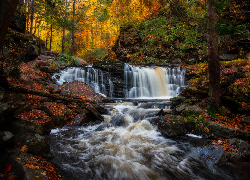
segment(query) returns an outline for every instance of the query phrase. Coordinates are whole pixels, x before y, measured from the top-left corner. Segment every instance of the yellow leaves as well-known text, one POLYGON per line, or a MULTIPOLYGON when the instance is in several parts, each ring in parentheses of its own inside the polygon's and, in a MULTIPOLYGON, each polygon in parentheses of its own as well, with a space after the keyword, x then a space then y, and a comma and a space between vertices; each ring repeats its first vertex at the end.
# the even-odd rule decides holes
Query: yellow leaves
POLYGON ((206 127, 204 127, 204 131, 207 133, 209 133, 209 129, 206 127))
POLYGON ((21 147, 23 148, 20 149, 20 151, 24 152, 28 151, 28 147, 29 146, 25 145, 21 147))
POLYGON ((31 169, 39 169, 39 166, 37 166, 33 165, 28 162, 27 162, 25 166, 31 169))

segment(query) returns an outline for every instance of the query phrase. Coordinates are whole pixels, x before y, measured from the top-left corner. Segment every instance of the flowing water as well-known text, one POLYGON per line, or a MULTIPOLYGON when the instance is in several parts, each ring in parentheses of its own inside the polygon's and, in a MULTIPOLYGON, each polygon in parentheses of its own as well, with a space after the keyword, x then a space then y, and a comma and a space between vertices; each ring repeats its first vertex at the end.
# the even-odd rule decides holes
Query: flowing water
POLYGON ((185 70, 178 67, 173 68, 153 67, 145 67, 133 66, 126 64, 124 66, 124 78, 125 86, 124 90, 125 98, 152 98, 165 99, 171 97, 176 97, 185 87, 185 70))
POLYGON ((95 92, 100 93, 106 96, 112 97, 113 91, 113 84, 111 80, 106 76, 104 80, 104 75, 102 71, 97 69, 92 68, 91 66, 88 66, 84 68, 78 67, 69 67, 59 72, 60 73, 55 73, 51 78, 56 80, 56 84, 61 85, 63 85, 65 82, 78 81, 84 82, 88 84, 92 87, 95 92), (108 83, 109 87, 109 88, 106 87, 108 83))
MULTIPOLYGON (((124 81, 123 94, 123 98, 130 99, 145 99, 149 98, 158 99, 168 99, 171 97, 176 97, 185 87, 185 70, 178 67, 173 68, 165 67, 143 67, 135 66, 124 64, 124 73, 123 77, 124 81)), ((114 85, 111 79, 112 79, 109 73, 104 73, 100 70, 88 66, 86 67, 69 67, 65 69, 58 73, 55 73, 52 77, 58 85, 62 85, 63 83, 73 81, 75 80, 84 82, 88 84, 93 88, 95 92, 100 93, 113 99, 114 85)))
MULTIPOLYGON (((153 125, 155 116, 161 106, 168 107, 169 101, 153 102, 139 102, 137 106, 133 106, 132 102, 122 102, 114 104, 105 104, 109 110, 109 114, 104 116, 105 120, 103 123, 97 125, 84 127, 65 127, 61 129, 55 129, 51 131, 50 139, 51 151, 55 157, 53 161, 66 171, 75 180, 97 180, 101 179, 110 180, 126 180, 131 179, 135 180, 178 179, 182 180, 205 179, 209 180, 212 179, 216 180, 221 179, 238 179, 236 175, 231 173, 231 171, 217 166, 207 166, 206 162, 197 153, 197 148, 202 144, 192 143, 198 141, 197 138, 185 137, 178 139, 169 139, 165 138, 157 131, 157 127, 153 125)), ((164 109, 165 112, 170 109, 164 109)))
MULTIPOLYGON (((203 142, 199 139, 187 136, 177 139, 169 139, 165 138, 157 131, 157 127, 155 121, 156 115, 162 108, 165 112, 170 110, 170 101, 165 99, 177 96, 185 87, 185 69, 177 68, 145 67, 137 67, 124 64, 124 73, 123 98, 120 103, 106 104, 109 114, 104 116, 105 121, 101 124, 84 127, 66 127, 52 130, 50 136, 50 142, 51 150, 54 156, 54 162, 66 171, 70 175, 72 180, 104 180, 148 180, 193 180, 244 179, 239 172, 234 172, 234 166, 220 167, 207 165, 204 159, 203 160, 197 150, 202 147, 203 142), (125 99, 133 102, 121 102, 125 99)), ((112 98, 113 94, 114 86, 109 74, 104 75, 104 73, 91 67, 84 68, 68 68, 52 76, 56 79, 57 84, 61 85, 65 82, 77 80, 88 83, 96 92, 101 93, 112 98)))

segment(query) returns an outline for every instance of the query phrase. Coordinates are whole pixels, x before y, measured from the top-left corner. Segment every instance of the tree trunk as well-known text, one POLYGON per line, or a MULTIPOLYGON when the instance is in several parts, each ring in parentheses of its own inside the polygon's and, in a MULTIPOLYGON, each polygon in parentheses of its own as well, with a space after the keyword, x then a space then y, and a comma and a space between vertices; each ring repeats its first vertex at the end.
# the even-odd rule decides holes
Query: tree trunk
POLYGON ((26 12, 26 25, 25 34, 28 34, 29 30, 29 24, 30 12, 29 1, 25 1, 27 2, 25 3, 27 11, 26 12))
POLYGON ((50 52, 52 48, 52 34, 53 36, 52 32, 53 28, 52 23, 51 21, 51 26, 50 31, 51 35, 50 33, 50 52))
POLYGON ((30 21, 31 21, 30 25, 31 23, 30 28, 30 34, 34 33, 33 32, 33 24, 34 16, 35 8, 34 4, 35 0, 33 0, 31 6, 31 11, 30 16, 31 14, 30 21))
POLYGON ((220 65, 218 55, 218 35, 217 28, 218 26, 216 9, 215 4, 218 0, 208 0, 207 3, 207 11, 208 23, 207 27, 208 33, 208 61, 209 81, 209 107, 210 107, 212 111, 216 111, 218 112, 220 105, 220 65))
POLYGON ((1 0, 0 3, 0 49, 2 48, 4 40, 5 34, 6 36, 7 30, 8 28, 15 11, 17 7, 19 0, 1 0))
POLYGON ((75 39, 74 35, 75 37, 74 29, 75 21, 74 23, 75 19, 75 0, 73 2, 73 12, 72 27, 72 40, 71 51, 71 55, 74 55, 75 47, 74 48, 75 44, 75 39))
POLYGON ((62 53, 64 53, 65 49, 65 26, 63 26, 63 31, 62 44, 62 53))

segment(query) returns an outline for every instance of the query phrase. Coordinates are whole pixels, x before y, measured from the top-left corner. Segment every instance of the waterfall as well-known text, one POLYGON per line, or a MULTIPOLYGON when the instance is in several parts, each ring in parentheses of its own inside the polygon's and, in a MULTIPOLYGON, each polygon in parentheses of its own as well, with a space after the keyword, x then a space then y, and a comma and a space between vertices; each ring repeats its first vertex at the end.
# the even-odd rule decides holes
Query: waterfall
MULTIPOLYGON (((145 67, 133 66, 126 64, 124 64, 123 96, 121 92, 122 98, 139 98, 168 99, 171 97, 176 97, 185 87, 185 69, 177 67, 173 68, 167 67, 145 67)), ((113 99, 113 93, 118 90, 113 87, 117 85, 113 83, 112 78, 109 73, 104 74, 102 71, 91 67, 69 67, 59 73, 55 73, 51 78, 55 79, 57 84, 61 85, 66 82, 74 81, 75 80, 87 83, 92 87, 95 92, 100 93, 113 99)))
POLYGON ((166 98, 170 96, 175 98, 185 87, 185 70, 178 67, 173 68, 151 67, 145 67, 131 66, 125 63, 124 68, 124 92, 125 98, 166 98))
POLYGON ((95 92, 100 93, 106 96, 112 97, 113 89, 113 84, 111 80, 107 77, 107 80, 105 81, 109 82, 109 89, 107 93, 107 91, 104 79, 104 75, 102 71, 91 67, 87 67, 83 68, 79 67, 69 67, 64 70, 63 69, 60 73, 56 73, 51 77, 56 80, 56 84, 61 85, 66 82, 74 81, 75 80, 87 83, 88 84, 92 87, 95 92))

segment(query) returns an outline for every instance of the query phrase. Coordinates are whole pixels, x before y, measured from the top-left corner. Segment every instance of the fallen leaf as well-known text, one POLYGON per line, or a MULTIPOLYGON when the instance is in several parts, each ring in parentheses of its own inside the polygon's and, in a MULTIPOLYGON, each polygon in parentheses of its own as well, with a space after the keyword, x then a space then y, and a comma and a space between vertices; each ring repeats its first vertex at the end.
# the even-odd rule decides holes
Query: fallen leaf
POLYGON ((28 147, 29 146, 26 145, 22 146, 22 147, 20 151, 24 152, 25 150, 25 153, 28 149, 28 147))
POLYGON ((4 174, 6 174, 11 170, 12 166, 13 165, 10 165, 4 169, 4 174))

